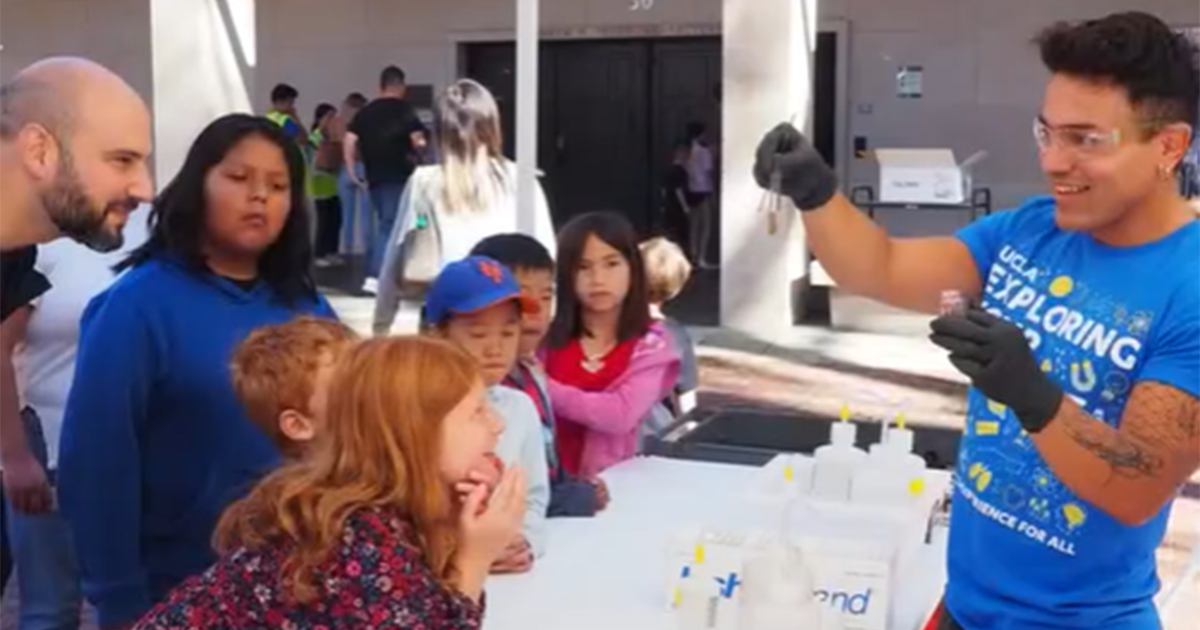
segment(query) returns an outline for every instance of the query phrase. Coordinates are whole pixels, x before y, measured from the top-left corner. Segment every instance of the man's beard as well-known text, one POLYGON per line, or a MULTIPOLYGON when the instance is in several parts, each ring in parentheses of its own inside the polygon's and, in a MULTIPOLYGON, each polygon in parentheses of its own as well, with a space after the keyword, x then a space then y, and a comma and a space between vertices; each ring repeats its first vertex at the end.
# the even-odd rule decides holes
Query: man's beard
POLYGON ((123 228, 111 229, 105 221, 111 212, 130 211, 138 206, 136 200, 128 198, 108 203, 100 210, 95 209, 99 204, 87 195, 69 154, 64 152, 54 183, 41 196, 42 205, 49 217, 62 234, 98 252, 110 252, 120 248, 124 243, 123 228))

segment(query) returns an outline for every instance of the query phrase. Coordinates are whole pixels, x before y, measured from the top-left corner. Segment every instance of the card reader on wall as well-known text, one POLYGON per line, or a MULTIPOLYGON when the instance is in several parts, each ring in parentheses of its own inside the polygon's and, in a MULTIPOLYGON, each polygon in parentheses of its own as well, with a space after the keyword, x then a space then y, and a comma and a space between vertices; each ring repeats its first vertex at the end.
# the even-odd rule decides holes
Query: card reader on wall
POLYGON ((858 159, 869 159, 869 154, 867 138, 864 136, 855 136, 853 142, 855 158, 858 159))

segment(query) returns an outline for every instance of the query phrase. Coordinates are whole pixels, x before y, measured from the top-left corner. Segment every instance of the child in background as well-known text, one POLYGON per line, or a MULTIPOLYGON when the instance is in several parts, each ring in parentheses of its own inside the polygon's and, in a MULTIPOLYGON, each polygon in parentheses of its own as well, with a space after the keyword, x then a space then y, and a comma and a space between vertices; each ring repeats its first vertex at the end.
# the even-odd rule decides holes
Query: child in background
POLYGON ((503 422, 505 428, 495 452, 506 467, 519 463, 527 475, 529 487, 527 513, 522 535, 514 539, 507 552, 493 568, 493 572, 527 572, 544 549, 544 525, 550 494, 544 439, 537 411, 529 397, 501 384, 516 364, 521 335, 522 315, 539 310, 537 302, 524 296, 517 282, 503 265, 489 258, 475 256, 447 264, 426 292, 423 320, 427 333, 453 342, 472 356, 479 365, 490 403, 503 422))
POLYGON ((599 478, 585 480, 568 476, 559 461, 555 443, 555 422, 545 375, 537 359, 537 353, 548 330, 554 304, 554 284, 555 264, 549 251, 536 239, 522 233, 508 233, 490 237, 478 242, 470 255, 486 256, 506 266, 513 275, 525 296, 538 301, 540 309, 523 315, 517 363, 503 384, 526 393, 534 403, 542 423, 548 464, 551 494, 547 517, 590 517, 607 506, 609 497, 606 484, 599 478))
POLYGON ((661 192, 662 202, 662 233, 678 242, 691 242, 691 206, 688 195, 688 172, 687 167, 690 157, 690 144, 681 141, 672 147, 672 162, 665 175, 661 192))
POLYGON ((314 243, 315 266, 319 268, 341 263, 337 255, 343 216, 338 184, 338 174, 342 165, 343 154, 342 139, 336 136, 333 128, 336 124, 338 111, 332 104, 322 103, 315 109, 312 127, 309 137, 309 151, 311 162, 308 172, 308 193, 315 206, 316 220, 314 243))
MULTIPOLYGON (((682 249, 675 243, 665 238, 657 237, 645 241, 639 246, 646 268, 648 300, 652 319, 662 322, 669 334, 674 348, 681 360, 680 376, 666 405, 672 421, 690 412, 695 407, 695 391, 698 386, 698 368, 693 341, 686 327, 680 322, 665 315, 663 308, 666 303, 676 298, 690 279, 692 267, 682 249)), ((657 426, 656 432, 665 427, 657 426)))
POLYGON ((494 561, 517 534, 526 508, 524 475, 519 468, 509 468, 493 490, 470 482, 473 463, 488 456, 502 428, 490 409, 475 361, 451 344, 415 336, 370 340, 349 349, 335 368, 329 389, 328 416, 336 420, 321 428, 326 447, 273 473, 244 499, 232 505, 221 518, 215 541, 220 557, 210 569, 182 583, 136 624, 135 630, 258 630, 264 628, 339 628, 475 630, 482 628, 484 582, 494 561))
POLYGON ((562 228, 558 243, 557 308, 544 355, 551 399, 558 423, 557 442, 560 459, 568 475, 590 477, 637 454, 640 427, 652 408, 670 394, 678 379, 680 362, 661 323, 652 321, 647 299, 645 274, 635 231, 622 215, 606 212, 580 215, 562 228))
POLYGON ((329 381, 335 364, 359 339, 353 330, 338 321, 303 316, 286 323, 265 326, 255 330, 237 347, 231 362, 231 375, 236 396, 246 409, 247 417, 274 442, 286 460, 300 459, 311 452, 312 443, 323 428, 329 381))

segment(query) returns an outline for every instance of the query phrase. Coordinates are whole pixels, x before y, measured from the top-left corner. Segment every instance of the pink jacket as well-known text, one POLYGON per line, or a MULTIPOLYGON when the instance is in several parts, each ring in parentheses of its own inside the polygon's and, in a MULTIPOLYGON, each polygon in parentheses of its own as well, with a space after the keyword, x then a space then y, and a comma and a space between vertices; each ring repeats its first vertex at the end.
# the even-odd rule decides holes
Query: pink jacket
POLYGON ((604 391, 589 392, 549 379, 548 389, 557 422, 576 422, 587 429, 580 471, 583 476, 592 476, 637 454, 639 427, 654 405, 664 400, 671 392, 679 378, 680 362, 665 328, 660 322, 655 322, 633 350, 628 370, 604 391))

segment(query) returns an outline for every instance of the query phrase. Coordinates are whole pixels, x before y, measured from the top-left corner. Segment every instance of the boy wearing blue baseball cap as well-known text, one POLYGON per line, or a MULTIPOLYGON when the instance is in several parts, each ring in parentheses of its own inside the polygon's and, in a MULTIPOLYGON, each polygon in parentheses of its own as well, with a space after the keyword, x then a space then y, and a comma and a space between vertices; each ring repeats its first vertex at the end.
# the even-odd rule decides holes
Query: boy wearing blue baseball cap
POLYGON ((543 549, 545 519, 550 496, 548 468, 540 418, 532 400, 524 393, 501 384, 516 364, 522 329, 522 315, 539 310, 538 302, 523 295, 519 285, 509 270, 495 260, 480 255, 447 264, 427 291, 422 316, 423 327, 427 334, 441 337, 458 345, 478 362, 493 408, 506 424, 495 451, 506 466, 519 465, 526 473, 528 485, 528 508, 521 537, 510 545, 508 552, 493 568, 494 572, 512 573, 528 571, 543 549))

